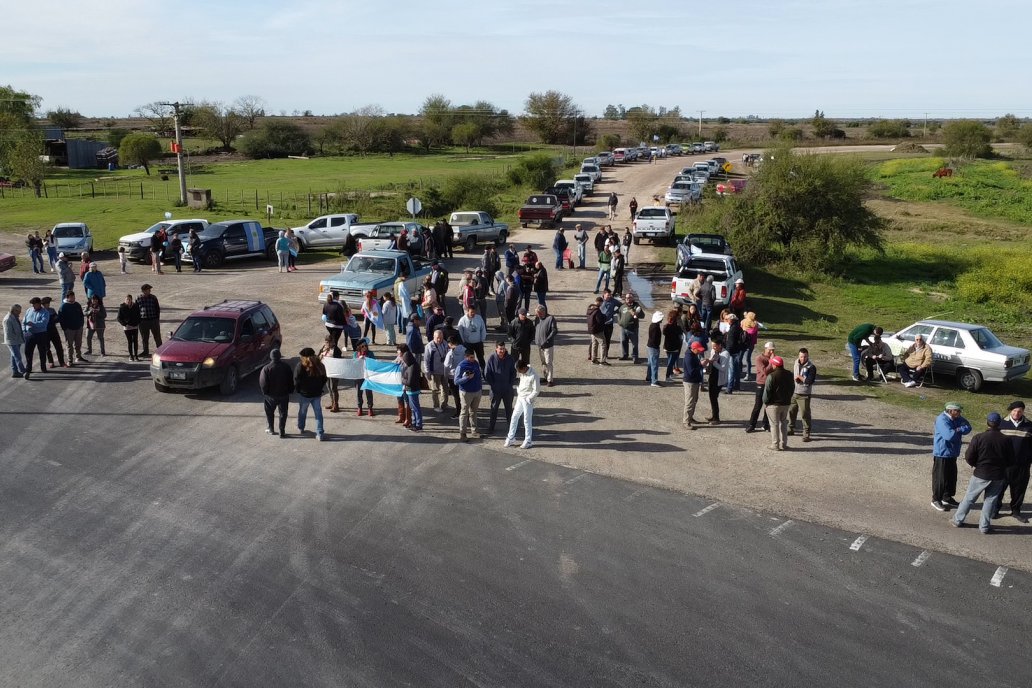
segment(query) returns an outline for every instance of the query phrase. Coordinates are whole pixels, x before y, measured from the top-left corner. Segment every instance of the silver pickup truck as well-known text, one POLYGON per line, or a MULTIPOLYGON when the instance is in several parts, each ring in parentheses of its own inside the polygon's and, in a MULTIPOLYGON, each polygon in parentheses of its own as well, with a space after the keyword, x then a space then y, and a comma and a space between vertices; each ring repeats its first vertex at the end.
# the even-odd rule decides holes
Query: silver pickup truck
POLYGON ((490 214, 482 211, 458 211, 451 214, 449 218, 449 224, 453 229, 452 245, 464 247, 467 253, 472 253, 476 250, 478 243, 485 243, 490 242, 499 245, 504 244, 507 239, 509 231, 508 225, 496 222, 490 214))

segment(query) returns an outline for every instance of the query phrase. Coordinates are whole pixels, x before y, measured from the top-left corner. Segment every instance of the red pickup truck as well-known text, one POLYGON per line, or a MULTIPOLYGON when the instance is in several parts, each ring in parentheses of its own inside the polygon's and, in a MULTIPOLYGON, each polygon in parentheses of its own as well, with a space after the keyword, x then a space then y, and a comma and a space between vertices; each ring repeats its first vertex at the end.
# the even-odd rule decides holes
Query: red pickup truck
POLYGON ((527 228, 529 223, 539 223, 540 228, 558 227, 566 213, 563 202, 554 194, 539 194, 530 197, 518 212, 518 218, 522 227, 527 228))

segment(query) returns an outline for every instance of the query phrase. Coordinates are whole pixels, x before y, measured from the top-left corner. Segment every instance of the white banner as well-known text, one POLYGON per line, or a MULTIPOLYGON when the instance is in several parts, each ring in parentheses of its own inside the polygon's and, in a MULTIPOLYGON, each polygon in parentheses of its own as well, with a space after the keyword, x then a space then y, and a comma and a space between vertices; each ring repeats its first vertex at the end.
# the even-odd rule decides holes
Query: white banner
POLYGON ((359 380, 365 378, 365 365, 363 359, 343 358, 336 358, 328 357, 322 359, 329 378, 352 380, 359 380))

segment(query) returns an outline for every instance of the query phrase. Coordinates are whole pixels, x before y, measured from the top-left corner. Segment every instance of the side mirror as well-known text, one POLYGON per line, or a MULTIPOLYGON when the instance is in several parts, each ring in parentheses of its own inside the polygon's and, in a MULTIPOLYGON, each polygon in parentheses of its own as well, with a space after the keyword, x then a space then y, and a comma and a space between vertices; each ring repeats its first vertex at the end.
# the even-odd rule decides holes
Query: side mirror
POLYGON ((167 336, 170 339, 174 337, 174 333, 173 331, 169 331, 167 336))

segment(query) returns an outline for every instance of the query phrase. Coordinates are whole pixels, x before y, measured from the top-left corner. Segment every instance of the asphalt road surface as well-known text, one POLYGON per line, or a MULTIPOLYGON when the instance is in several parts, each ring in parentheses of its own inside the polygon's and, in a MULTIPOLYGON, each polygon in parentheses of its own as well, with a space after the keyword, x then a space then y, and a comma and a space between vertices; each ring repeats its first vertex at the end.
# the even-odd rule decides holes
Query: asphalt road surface
POLYGON ((97 367, 73 380, 2 389, 0 512, 0 654, 0 686, 342 686, 915 685, 969 684, 992 676, 996 686, 1029 685, 1027 622, 1032 598, 1029 575, 963 559, 872 538, 858 544, 855 535, 701 499, 527 459, 524 454, 415 436, 373 419, 334 443, 263 435, 253 390, 227 403, 209 396, 138 394, 132 377, 97 367))

